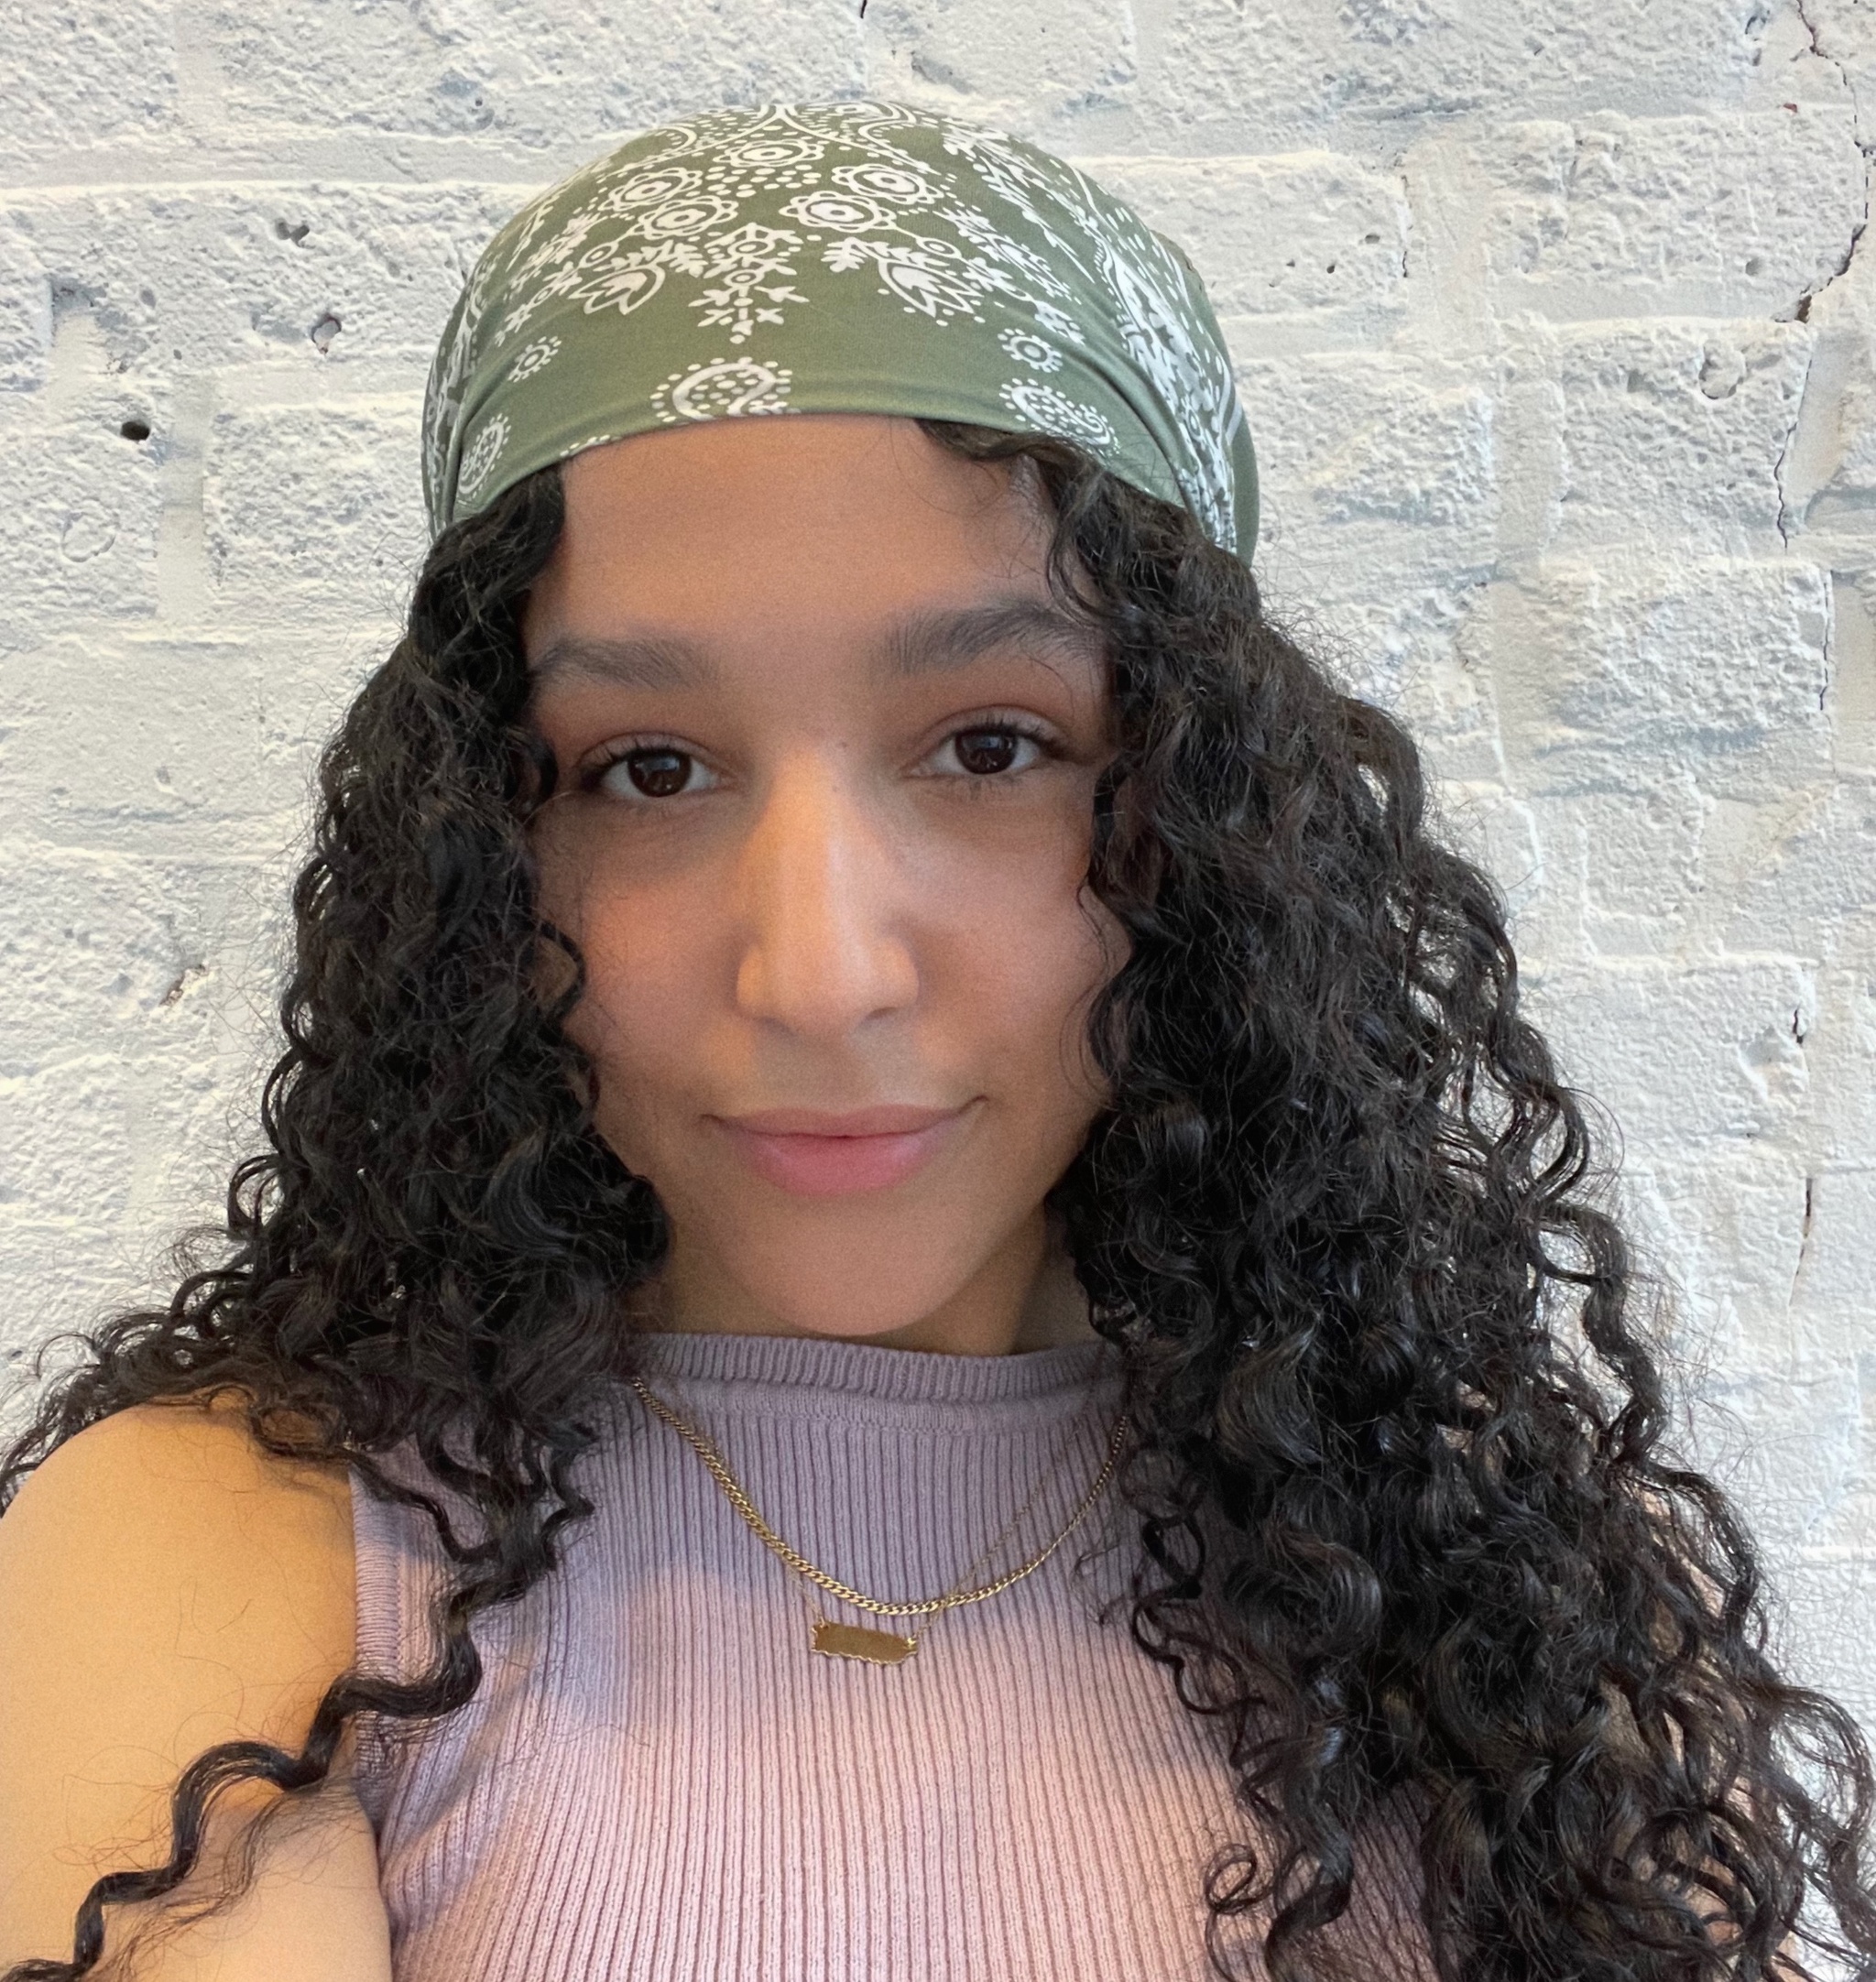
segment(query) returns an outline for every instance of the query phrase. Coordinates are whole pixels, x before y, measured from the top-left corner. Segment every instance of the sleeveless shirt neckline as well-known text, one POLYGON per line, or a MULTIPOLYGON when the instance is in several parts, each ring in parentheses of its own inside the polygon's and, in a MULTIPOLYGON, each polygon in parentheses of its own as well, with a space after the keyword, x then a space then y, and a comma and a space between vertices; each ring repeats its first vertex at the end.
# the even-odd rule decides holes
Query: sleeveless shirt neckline
POLYGON ((1012 1354, 967 1356, 902 1348, 843 1338, 646 1331, 634 1335, 634 1363, 648 1381, 667 1378, 690 1386, 735 1387, 742 1410, 769 1400, 779 1409, 795 1409, 814 1395, 838 1399, 843 1407, 1054 1405, 1119 1372, 1119 1351, 1101 1337, 1012 1354))
MULTIPOLYGON (((421 1728, 363 1726, 358 1792, 374 1825, 398 1982, 922 1982, 928 1977, 1118 1976, 1197 1982, 1209 1976, 1202 1868, 1247 1829, 1216 1721, 1182 1709, 1171 1676, 1132 1640, 1126 1606, 1132 1554, 1090 1531, 994 1599, 934 1619, 917 1657, 890 1671, 815 1650, 802 1586, 749 1532, 696 1457, 622 1390, 627 1420, 579 1462, 591 1515, 567 1531, 557 1570, 474 1623, 484 1678, 469 1704, 421 1728)), ((1101 1337, 1002 1356, 956 1356, 831 1338, 646 1334, 634 1345, 651 1386, 718 1439, 753 1498, 811 1559, 869 1592, 942 1590, 1012 1519, 1045 1534, 1100 1465, 1123 1354, 1101 1337), (1032 1502, 1040 1468, 1062 1464, 1032 1502)), ((354 1491, 361 1666, 408 1680, 433 1664, 437 1601, 455 1577, 420 1512, 354 1491)), ((1345 1941, 1351 1974, 1428 1982, 1404 1944, 1414 1924, 1411 1838, 1360 1882, 1345 1941)))

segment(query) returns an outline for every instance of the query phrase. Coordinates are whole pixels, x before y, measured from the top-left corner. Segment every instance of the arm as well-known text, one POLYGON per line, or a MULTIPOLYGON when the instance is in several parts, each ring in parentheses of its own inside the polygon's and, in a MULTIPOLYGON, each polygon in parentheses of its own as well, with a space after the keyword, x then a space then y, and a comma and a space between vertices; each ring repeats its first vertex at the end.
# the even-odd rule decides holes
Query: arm
MULTIPOLYGON (((345 1477, 282 1465, 256 1448, 233 1413, 165 1405, 128 1411, 93 1426, 54 1453, 25 1486, 0 1525, 0 1969, 28 1956, 70 1958, 72 1913, 100 1873, 158 1865, 168 1856, 168 1795, 180 1771, 204 1748, 231 1738, 260 1738, 297 1750, 325 1687, 353 1661, 355 1621, 349 1493, 345 1477)), ((152 1939, 136 1973, 155 1982, 389 1982, 387 1932, 369 1826, 351 1791, 339 1784, 263 1835, 257 1878, 242 1900, 215 1917, 152 1939)), ((258 1788, 223 1813, 211 1836, 211 1859, 276 1792, 258 1788)), ((107 1918, 107 1957, 131 1924, 119 1908, 107 1918)))

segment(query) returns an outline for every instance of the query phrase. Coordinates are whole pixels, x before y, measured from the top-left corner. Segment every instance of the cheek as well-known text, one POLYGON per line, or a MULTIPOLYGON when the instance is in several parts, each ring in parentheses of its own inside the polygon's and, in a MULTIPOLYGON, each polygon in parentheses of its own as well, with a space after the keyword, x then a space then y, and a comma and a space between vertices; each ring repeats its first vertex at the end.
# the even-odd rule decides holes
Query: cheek
POLYGON ((660 899, 657 890, 624 890, 590 873, 582 880, 568 862, 542 861, 539 898, 543 914, 570 937, 579 950, 584 975, 584 995, 565 1022, 566 1034, 592 1059, 599 1077, 598 1114, 603 1132, 631 1168, 643 1169, 647 1138, 655 1133, 673 1070, 697 1064, 712 1009, 704 990, 708 963, 697 953, 703 931, 693 908, 660 899))
POLYGON ((1085 1051, 1085 1018, 1094 996, 1124 959, 1127 943, 1118 924, 1083 884, 1085 869, 1085 836, 1069 833, 1059 856, 999 859, 967 865, 956 876, 944 915, 927 943, 923 969, 939 1026, 962 1029, 1007 1098, 1022 1098, 1041 1114, 1085 1119, 1100 1099, 1099 1078, 1085 1051))
POLYGON ((627 906, 620 914, 589 914, 577 937, 585 970, 584 994, 569 1024, 578 1042, 610 1066, 622 1066, 657 1057, 660 1041, 699 1007, 695 995, 686 996, 687 962, 677 941, 661 943, 649 936, 654 919, 627 906))

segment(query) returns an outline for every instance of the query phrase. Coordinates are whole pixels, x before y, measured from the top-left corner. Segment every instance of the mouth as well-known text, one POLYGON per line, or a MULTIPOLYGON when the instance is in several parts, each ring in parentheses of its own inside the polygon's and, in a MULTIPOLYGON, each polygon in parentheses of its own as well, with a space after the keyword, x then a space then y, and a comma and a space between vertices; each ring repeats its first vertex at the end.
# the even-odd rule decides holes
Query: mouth
POLYGON ((783 1109, 714 1118, 742 1161, 765 1181, 794 1195, 820 1197, 885 1189, 906 1181, 927 1163, 954 1137, 973 1103, 951 1109, 886 1105, 841 1113, 783 1109))

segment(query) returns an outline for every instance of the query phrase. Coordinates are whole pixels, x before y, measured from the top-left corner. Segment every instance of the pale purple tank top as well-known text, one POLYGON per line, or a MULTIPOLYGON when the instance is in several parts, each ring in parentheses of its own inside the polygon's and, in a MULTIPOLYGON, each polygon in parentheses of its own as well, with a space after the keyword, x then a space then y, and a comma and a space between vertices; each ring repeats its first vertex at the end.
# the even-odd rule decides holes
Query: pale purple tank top
MULTIPOLYGON (((814 1652, 803 1585, 750 1533, 688 1446, 623 1391, 579 1477, 596 1511, 568 1540, 563 1567, 515 1606, 477 1622, 486 1676, 472 1705, 416 1738, 364 1740, 360 1788, 376 1827, 399 1982, 1205 1982, 1204 1865, 1218 1846, 1246 1834, 1211 1724, 1177 1704, 1171 1677, 1129 1639, 1123 1602, 1131 1541, 1114 1490, 1045 1567, 995 1597, 930 1621, 911 1661, 885 1668, 814 1652)), ((1000 1357, 951 1356, 821 1339, 663 1334, 643 1338, 641 1366, 654 1388, 714 1441, 764 1516, 815 1563, 876 1596, 927 1596, 1020 1563, 1056 1530, 1098 1473, 1119 1393, 1114 1352, 1098 1341, 1000 1357)), ((420 1520, 354 1491, 361 1662, 408 1674, 422 1662, 441 1560, 420 1520)), ((1423 1973, 1409 1854, 1398 1839, 1370 1863, 1338 1935, 1351 1977, 1423 1973)), ((825 1616, 869 1621, 830 1599, 825 1616)))

